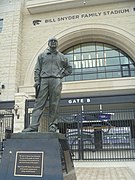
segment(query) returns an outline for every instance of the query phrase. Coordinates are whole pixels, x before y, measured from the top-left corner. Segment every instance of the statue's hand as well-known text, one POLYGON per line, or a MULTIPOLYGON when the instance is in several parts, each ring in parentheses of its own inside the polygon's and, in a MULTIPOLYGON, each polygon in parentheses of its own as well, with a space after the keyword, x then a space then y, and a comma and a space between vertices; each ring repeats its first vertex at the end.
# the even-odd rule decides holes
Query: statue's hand
POLYGON ((39 82, 35 82, 34 87, 37 88, 41 85, 40 84, 39 82))
POLYGON ((35 96, 37 99, 39 92, 40 86, 39 82, 35 82, 34 86, 35 88, 35 96))

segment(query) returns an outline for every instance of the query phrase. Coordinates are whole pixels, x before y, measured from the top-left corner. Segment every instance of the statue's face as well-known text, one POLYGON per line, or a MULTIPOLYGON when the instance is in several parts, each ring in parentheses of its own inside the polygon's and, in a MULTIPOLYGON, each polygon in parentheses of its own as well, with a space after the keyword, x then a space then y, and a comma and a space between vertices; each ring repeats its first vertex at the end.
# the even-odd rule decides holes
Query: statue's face
POLYGON ((57 48, 58 44, 58 41, 54 38, 53 38, 48 41, 48 45, 49 47, 54 49, 57 48))

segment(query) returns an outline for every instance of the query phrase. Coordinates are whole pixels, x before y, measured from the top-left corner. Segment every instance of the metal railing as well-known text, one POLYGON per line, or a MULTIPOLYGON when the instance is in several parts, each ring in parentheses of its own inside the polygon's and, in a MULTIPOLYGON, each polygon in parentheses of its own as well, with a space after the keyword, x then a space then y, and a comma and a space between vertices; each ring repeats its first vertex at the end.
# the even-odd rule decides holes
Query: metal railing
POLYGON ((3 111, 4 112, 0 112, 0 159, 1 157, 1 156, 4 150, 4 144, 6 139, 8 138, 10 132, 11 133, 13 132, 14 122, 14 115, 12 113, 8 113, 3 111))
MULTIPOLYGON (((60 114, 59 125, 58 123, 59 132, 65 134, 68 140, 69 145, 71 150, 73 160, 91 160, 95 161, 106 160, 135 160, 135 109, 114 109, 116 110, 97 111, 93 110, 87 111, 76 111, 72 110, 72 112, 61 111, 60 114)), ((14 122, 14 117, 12 113, 2 112, 4 113, 0 113, 0 158, 4 148, 4 143, 9 131, 13 132, 14 122)), ((48 113, 44 113, 42 117, 41 126, 43 128, 39 128, 41 132, 45 132, 47 128, 48 113)), ((28 121, 30 121, 31 114, 30 113, 28 121)))
MULTIPOLYGON (((60 117, 58 127, 59 125, 59 132, 66 134, 72 153, 74 160, 124 160, 135 159, 135 109, 122 110, 118 109, 119 110, 99 111, 94 111, 84 112, 77 111, 73 112, 60 112, 60 117)), ((41 125, 42 127, 42 133, 46 129, 48 118, 48 114, 44 114, 41 125)))
POLYGON ((63 128, 66 133, 73 156, 73 159, 78 160, 118 160, 135 159, 135 112, 134 108, 129 110, 115 110, 100 112, 101 111, 92 112, 88 112, 78 113, 76 112, 72 115, 68 113, 60 116, 64 117, 68 117, 68 122, 67 120, 64 122, 59 124, 60 129, 61 133, 63 128))

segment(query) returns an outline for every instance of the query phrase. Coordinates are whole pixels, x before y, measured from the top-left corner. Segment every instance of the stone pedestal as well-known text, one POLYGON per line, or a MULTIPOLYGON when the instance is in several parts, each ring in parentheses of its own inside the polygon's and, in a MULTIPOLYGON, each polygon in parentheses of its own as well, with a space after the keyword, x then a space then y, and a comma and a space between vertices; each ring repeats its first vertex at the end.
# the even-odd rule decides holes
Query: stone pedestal
POLYGON ((66 139, 65 136, 59 133, 15 133, 17 134, 12 134, 10 139, 7 139, 5 145, 4 153, 2 157, 2 161, 0 167, 0 179, 3 180, 39 180, 40 178, 43 180, 76 180, 76 178, 72 161, 68 144, 66 139))

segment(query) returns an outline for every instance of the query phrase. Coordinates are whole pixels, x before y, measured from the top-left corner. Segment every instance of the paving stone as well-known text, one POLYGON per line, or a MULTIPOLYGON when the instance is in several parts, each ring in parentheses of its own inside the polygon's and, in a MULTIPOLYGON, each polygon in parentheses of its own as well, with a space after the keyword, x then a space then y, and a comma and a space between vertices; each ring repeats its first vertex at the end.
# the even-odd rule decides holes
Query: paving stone
POLYGON ((76 169, 77 180, 135 180, 135 173, 128 167, 78 167, 74 168, 76 169))

